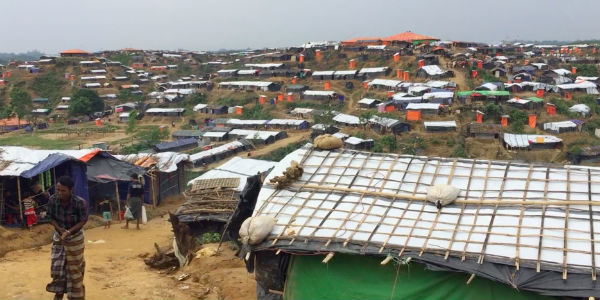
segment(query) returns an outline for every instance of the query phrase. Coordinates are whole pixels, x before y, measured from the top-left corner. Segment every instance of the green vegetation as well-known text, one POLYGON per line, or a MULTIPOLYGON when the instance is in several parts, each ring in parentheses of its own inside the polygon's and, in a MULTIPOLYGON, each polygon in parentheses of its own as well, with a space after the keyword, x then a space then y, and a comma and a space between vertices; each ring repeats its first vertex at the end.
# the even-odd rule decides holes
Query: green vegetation
POLYGON ((20 120, 25 117, 31 115, 32 105, 33 105, 31 96, 27 91, 21 88, 16 87, 11 90, 10 94, 12 110, 20 120))
POLYGON ((65 82, 62 77, 55 72, 47 72, 35 78, 32 85, 32 88, 38 96, 49 98, 50 104, 54 105, 59 101, 61 94, 62 87, 64 86, 65 82))
POLYGON ((127 123, 126 133, 128 134, 132 133, 135 129, 136 122, 136 118, 138 114, 136 110, 132 110, 134 111, 131 111, 128 118, 127 123))
POLYGON ((167 128, 165 128, 161 131, 159 127, 157 126, 142 127, 140 126, 134 135, 134 139, 138 141, 132 145, 126 146, 121 149, 121 154, 130 154, 137 153, 141 151, 149 149, 156 144, 169 137, 169 132, 167 128))
POLYGON ((124 52, 123 52, 109 56, 109 59, 112 61, 117 61, 124 65, 128 66, 131 64, 132 58, 132 54, 124 52))
POLYGON ((597 67, 593 64, 574 64, 576 65, 572 65, 577 68, 576 73, 577 76, 598 77, 599 73, 597 67))
POLYGON ((256 159, 266 160, 273 161, 279 161, 285 157, 285 156, 301 147, 308 142, 305 140, 301 140, 301 141, 294 143, 289 144, 286 146, 275 150, 266 154, 254 157, 256 159))
POLYGON ((372 150, 374 152, 383 152, 385 151, 391 153, 395 153, 398 145, 397 146, 397 141, 395 136, 391 135, 387 135, 375 140, 374 146, 372 150))
POLYGON ((595 114, 600 115, 600 107, 597 102, 597 95, 584 95, 575 99, 578 102, 586 105, 590 107, 590 111, 595 114))
POLYGON ((141 95, 132 94, 130 89, 123 89, 121 90, 120 90, 118 95, 118 99, 123 102, 139 102, 143 101, 143 96, 141 95))
POLYGON ((35 134, 18 134, 20 135, 11 136, 3 138, 0 138, 0 145, 5 145, 18 146, 39 148, 48 149, 73 149, 81 143, 80 141, 69 138, 58 139, 54 138, 50 139, 45 138, 41 135, 35 134))
POLYGON ((570 105, 564 100, 556 98, 550 98, 550 103, 554 104, 556 108, 556 111, 558 114, 562 114, 569 117, 577 117, 577 114, 569 111, 570 105))
POLYGON ((69 115, 73 116, 84 115, 88 115, 94 112, 104 111, 104 102, 99 96, 97 92, 92 90, 86 89, 80 89, 75 92, 69 105, 69 115))
POLYGON ((244 109, 242 113, 242 119, 252 119, 257 120, 272 119, 273 117, 267 109, 260 105, 256 105, 251 108, 244 108, 244 109))
POLYGON ((523 133, 525 124, 528 122, 528 115, 525 111, 514 109, 510 111, 509 112, 510 120, 511 124, 510 131, 513 133, 523 133))
POLYGON ((414 135, 407 138, 401 140, 398 144, 399 144, 399 148, 401 149, 403 154, 405 154, 416 155, 419 151, 427 149, 426 142, 423 138, 419 136, 414 135))
POLYGON ((187 107, 191 107, 198 104, 207 102, 207 97, 205 94, 201 93, 197 93, 192 95, 184 98, 184 105, 187 107))
POLYGON ((250 103, 254 102, 258 102, 256 97, 245 97, 240 99, 232 98, 220 98, 216 100, 216 104, 230 107, 237 106, 243 106, 250 103))
POLYGON ((206 232, 208 233, 204 233, 201 238, 199 237, 196 238, 196 243, 199 245, 213 243, 220 242, 221 238, 221 237, 220 233, 210 233, 206 232))
POLYGON ((501 106, 493 103, 489 103, 485 105, 484 112, 485 114, 488 119, 498 121, 501 117, 503 113, 503 110, 501 106))

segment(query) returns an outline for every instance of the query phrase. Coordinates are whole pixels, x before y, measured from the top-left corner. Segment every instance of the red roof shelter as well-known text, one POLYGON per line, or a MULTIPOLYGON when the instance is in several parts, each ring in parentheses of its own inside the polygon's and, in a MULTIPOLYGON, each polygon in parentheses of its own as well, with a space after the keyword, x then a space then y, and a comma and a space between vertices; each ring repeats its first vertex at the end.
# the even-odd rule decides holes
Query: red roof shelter
POLYGON ((93 55, 89 52, 79 49, 71 49, 63 51, 60 53, 61 57, 85 57, 93 55))

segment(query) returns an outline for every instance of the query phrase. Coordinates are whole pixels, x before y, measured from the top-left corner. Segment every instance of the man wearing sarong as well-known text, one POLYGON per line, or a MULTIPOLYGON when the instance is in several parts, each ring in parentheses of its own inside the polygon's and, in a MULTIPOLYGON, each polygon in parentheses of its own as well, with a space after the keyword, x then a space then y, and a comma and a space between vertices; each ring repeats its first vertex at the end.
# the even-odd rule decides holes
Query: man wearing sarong
MULTIPOLYGON (((127 199, 127 203, 130 210, 133 216, 136 221, 136 229, 140 230, 140 226, 139 228, 142 212, 142 200, 144 192, 144 187, 137 174, 133 173, 135 174, 131 174, 131 179, 128 190, 127 199)), ((129 222, 130 220, 126 218, 126 225, 121 228, 128 229, 129 227, 129 222)))
POLYGON ((52 282, 47 285, 46 290, 56 294, 54 299, 62 299, 65 292, 69 300, 85 299, 85 289, 83 282, 85 265, 84 254, 84 247, 85 243, 83 231, 82 229, 88 218, 87 206, 84 200, 80 197, 73 194, 74 183, 70 177, 64 176, 57 179, 56 189, 56 193, 50 197, 48 204, 48 214, 55 231, 53 234, 53 242, 51 252, 51 272, 52 282))

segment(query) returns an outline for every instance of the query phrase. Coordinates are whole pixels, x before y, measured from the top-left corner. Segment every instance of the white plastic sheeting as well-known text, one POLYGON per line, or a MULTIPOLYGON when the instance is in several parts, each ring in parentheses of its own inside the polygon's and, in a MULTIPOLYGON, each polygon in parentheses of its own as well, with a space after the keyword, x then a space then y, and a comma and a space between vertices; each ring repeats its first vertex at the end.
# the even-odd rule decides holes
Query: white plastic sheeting
POLYGON ((543 143, 558 143, 562 142, 562 139, 553 136, 545 135, 516 134, 504 133, 503 139, 506 144, 511 147, 516 148, 526 148, 533 144, 537 144, 540 140, 543 143))
POLYGON ((24 172, 36 166, 40 162, 52 154, 59 153, 71 156, 78 159, 86 155, 95 150, 96 149, 68 150, 39 150, 13 146, 0 146, 0 176, 19 176, 24 172))
POLYGON ((545 123, 543 124, 543 128, 544 130, 548 130, 558 132, 563 128, 576 128, 577 124, 571 121, 564 121, 560 122, 553 122, 545 123))
POLYGON ((600 249, 600 219, 596 216, 600 211, 599 206, 550 204, 560 200, 582 201, 597 203, 600 199, 600 170, 481 160, 455 159, 372 153, 348 150, 323 151, 304 147, 288 155, 271 171, 265 182, 275 176, 280 176, 293 159, 301 163, 305 172, 294 184, 320 185, 323 189, 289 187, 277 190, 269 184, 263 185, 252 216, 269 216, 278 220, 264 245, 272 245, 276 239, 289 247, 301 249, 306 242, 334 243, 344 248, 347 244, 373 246, 388 250, 406 249, 428 253, 446 253, 454 257, 469 256, 511 265, 518 259, 522 265, 528 263, 534 266, 540 262, 541 271, 574 268, 589 274, 594 261, 600 261, 600 254, 592 249, 600 249), (401 193, 424 198, 429 187, 439 183, 461 188, 457 200, 502 201, 510 200, 525 203, 529 201, 548 201, 549 205, 543 207, 517 204, 491 205, 453 203, 439 210, 431 203, 403 198, 401 193), (394 198, 389 196, 366 194, 359 191, 379 192, 398 196, 394 198), (352 189, 350 191, 334 191, 332 187, 352 189))
POLYGON ((360 125, 361 123, 361 121, 359 117, 353 115, 345 114, 340 113, 334 117, 333 116, 333 121, 340 123, 351 125, 360 125))

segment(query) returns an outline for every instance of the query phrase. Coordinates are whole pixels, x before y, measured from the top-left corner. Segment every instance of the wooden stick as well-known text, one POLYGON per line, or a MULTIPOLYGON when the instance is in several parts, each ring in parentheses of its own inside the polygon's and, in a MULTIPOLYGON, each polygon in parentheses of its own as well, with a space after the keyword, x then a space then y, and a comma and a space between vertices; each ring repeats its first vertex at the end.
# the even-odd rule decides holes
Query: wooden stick
MULTIPOLYGON (((516 270, 519 270, 520 246, 521 228, 523 221, 523 217, 525 209, 525 205, 522 205, 521 208, 519 218, 519 223, 517 228, 516 243, 515 264, 516 270)), ((527 190, 529 186, 530 180, 533 170, 533 164, 531 164, 530 167, 527 178, 526 183, 525 190, 527 190)), ((523 192, 523 202, 525 202, 527 197, 527 192, 523 192)))
POLYGON ((119 221, 122 221, 121 215, 121 211, 120 200, 118 186, 118 181, 115 181, 115 192, 117 204, 118 212, 118 217, 119 221))
MULTIPOLYGON (((474 230, 477 225, 477 220, 479 215, 480 207, 481 209, 481 204, 479 204, 473 218, 473 222, 468 234, 466 241, 464 244, 461 259, 461 261, 465 261, 466 257, 467 247, 470 242, 471 244, 471 240, 472 234, 474 230)), ((483 185, 484 189, 484 190, 481 194, 482 199, 485 195, 485 191, 487 189, 488 177, 490 169, 491 162, 489 160, 488 162, 488 166, 486 169, 486 173, 483 185)))
MULTIPOLYGON (((541 254, 543 247, 542 240, 544 236, 544 227, 545 219, 546 205, 542 205, 542 212, 540 230, 540 237, 538 243, 538 251, 536 268, 536 272, 539 273, 541 270, 541 254)), ((544 192, 544 199, 547 195, 548 191, 548 185, 545 185, 544 192)), ((546 168, 546 179, 549 179, 550 168, 546 168)))
POLYGON ((329 252, 323 260, 322 263, 326 264, 327 263, 332 259, 335 253, 336 252, 329 252))
MULTIPOLYGON (((520 200, 493 200, 457 199, 453 203, 464 204, 516 206, 524 205, 531 206, 554 205, 561 205, 600 206, 600 201, 596 201, 591 203, 587 200, 554 200, 550 201, 542 200, 530 200, 526 201, 520 200)), ((423 201, 427 201, 426 197, 422 196, 416 196, 408 194, 396 194, 385 192, 381 192, 371 191, 353 188, 346 188, 330 186, 323 186, 311 184, 296 184, 294 183, 289 186, 296 187, 300 187, 304 189, 329 190, 341 192, 364 194, 368 195, 388 197, 408 200, 423 201)), ((498 193, 502 193, 501 189, 498 193)))
MULTIPOLYGON (((562 279, 565 280, 567 279, 567 259, 568 253, 567 249, 568 243, 568 234, 569 218, 570 214, 569 205, 567 204, 565 211, 565 222, 563 238, 563 270, 562 279)), ((567 201, 570 200, 570 172, 570 166, 568 166, 566 171, 567 175, 567 181, 566 179, 567 189, 567 201)))
MULTIPOLYGON (((594 232, 593 215, 592 206, 590 206, 589 209, 589 215, 590 231, 591 249, 592 271, 591 269, 592 280, 596 282, 597 276, 596 272, 595 251, 594 232)), ((591 204, 592 200, 592 195, 591 191, 592 185, 591 187, 591 182, 588 182, 588 199, 591 204)), ((588 169, 588 179, 592 178, 591 177, 591 171, 592 170, 588 169)))
POLYGON ((21 191, 20 176, 18 176, 17 179, 17 185, 18 199, 19 203, 20 219, 22 223, 23 221, 23 211, 22 202, 21 191))

